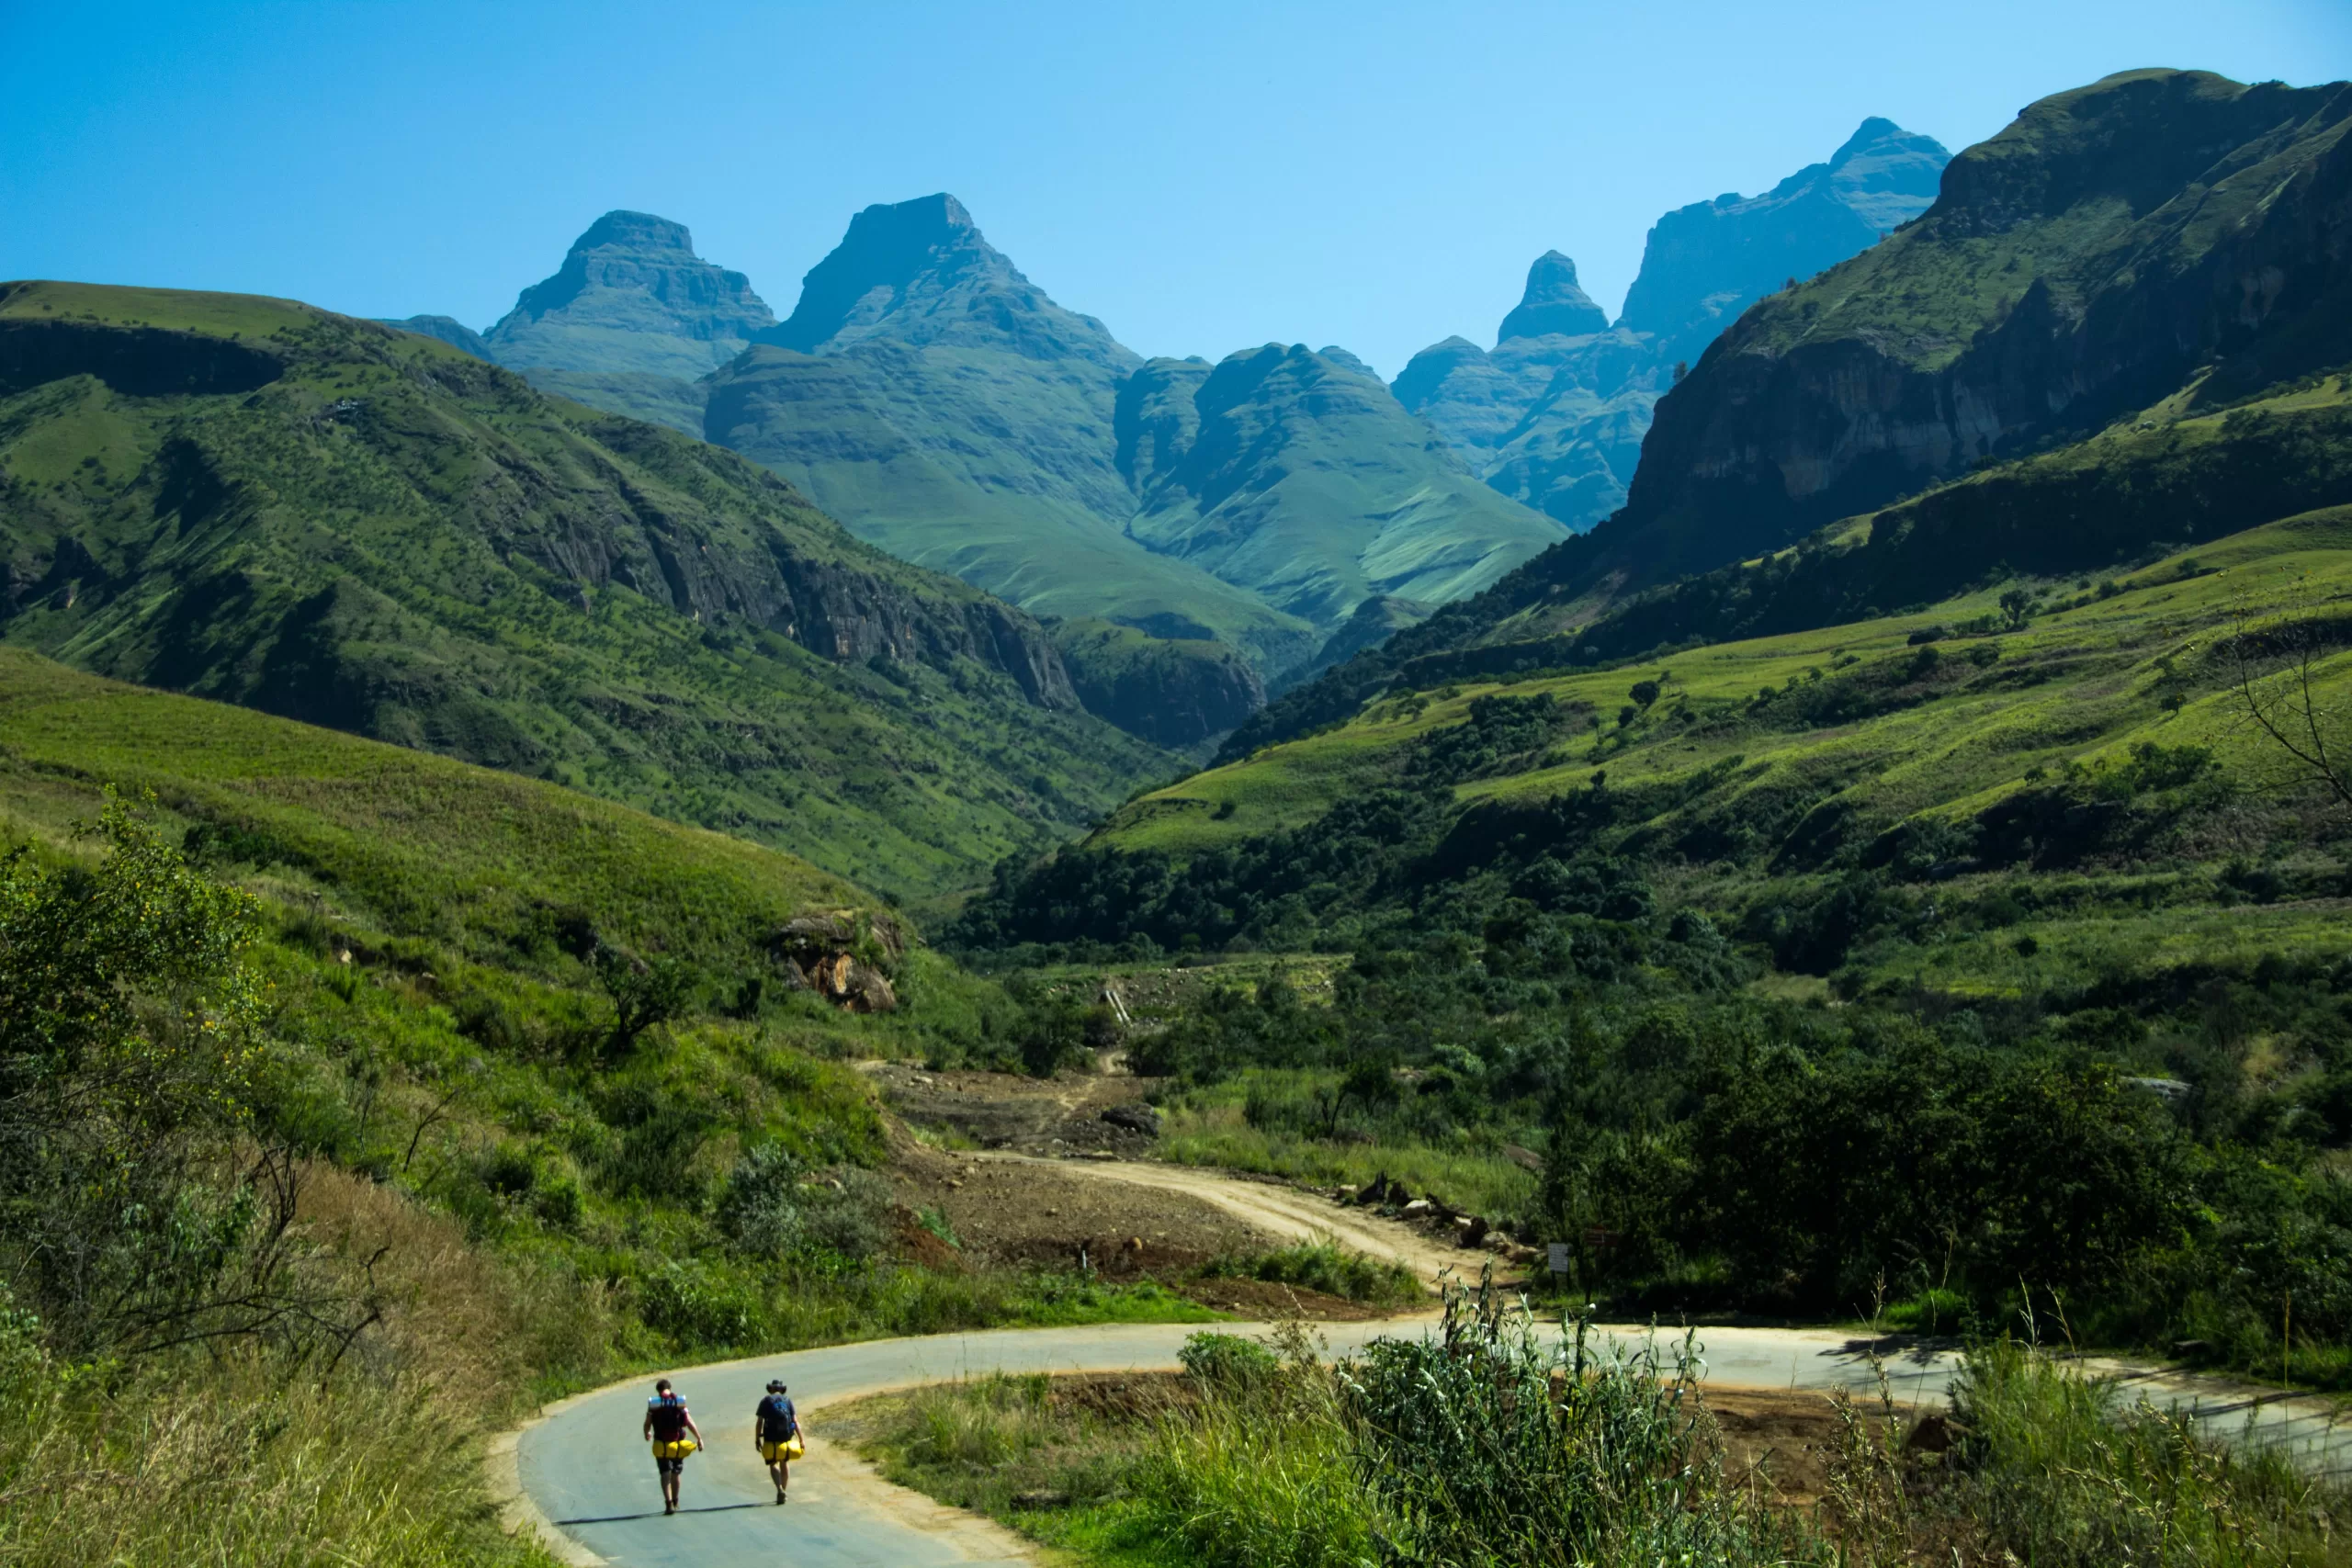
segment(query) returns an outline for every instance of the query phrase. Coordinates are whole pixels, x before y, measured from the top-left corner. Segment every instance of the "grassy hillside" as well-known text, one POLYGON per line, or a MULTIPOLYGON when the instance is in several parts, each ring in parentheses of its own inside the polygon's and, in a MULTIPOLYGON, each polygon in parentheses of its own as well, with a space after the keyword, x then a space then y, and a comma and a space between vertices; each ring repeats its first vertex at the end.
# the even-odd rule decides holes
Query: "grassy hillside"
POLYGON ((1041 616, 1108 618, 1182 637, 1211 637, 1246 653, 1261 669, 1289 669, 1313 653, 1313 628, 1194 565, 1154 554, 1121 531, 1134 502, 1111 461, 1112 370, 1082 361, 1075 370, 986 348, 867 344, 817 356, 763 344, 709 378, 703 433, 785 477, 867 539, 902 558, 973 581, 1041 616))
POLYGON ((1130 1051, 1140 1070, 1176 1074, 1172 1149, 1359 1187, 1387 1206, 1424 1194, 1531 1244, 1566 1239, 1573 1264, 1565 1299, 1638 1314, 1732 1311, 1886 1316, 1897 1325, 2029 1334, 2054 1294, 2072 1338, 2352 1382, 2352 1205, 2336 1176, 2352 1132, 2352 780, 2324 784, 2260 732, 2235 684, 2249 665, 2265 703, 2309 700, 2334 756, 2352 755, 2352 507, 2276 520, 2099 578, 2007 579, 1897 616, 1679 650, 1664 660, 1395 687, 1350 721, 1134 800, 1082 846, 1000 874, 951 932, 993 963, 1189 966, 1219 951, 1316 954, 1218 987, 1130 1051))
MULTIPOLYGON (((2284 759, 2251 739, 2216 643, 2241 616, 2330 615, 2352 589, 2352 514, 2340 508, 2279 521, 2102 580, 2007 580, 1899 616, 1679 651, 1662 662, 1393 690, 1351 722, 1138 797, 1061 863, 1127 863, 1129 923, 1111 929, 1085 910, 1086 870, 1050 871, 1008 909, 1005 935, 1050 942, 1081 934, 1053 911, 1069 910, 1104 942, 1141 933, 1168 947, 1189 928, 1207 944, 1347 945, 1380 908, 1409 906, 1483 877, 1501 890, 1545 859, 1642 865, 1662 908, 1691 906, 1770 947, 1777 920, 1810 907, 1866 867, 1918 889, 1924 917, 1891 941, 1835 951, 1782 941, 1785 970, 1823 974, 1852 964, 1847 984, 1912 983, 2010 994, 2144 963, 2217 963, 2346 950, 2335 828, 2278 795, 2284 759), (1392 843, 1340 874, 1306 852, 1382 791, 1399 801, 1392 843)), ((2352 694, 2352 663, 2324 666, 2330 701, 2352 694)))
POLYGON ((550 1560, 501 1534, 481 1494, 479 1440, 548 1397, 640 1367, 886 1333, 1196 1313, 1154 1289, 913 1262, 944 1249, 889 1197, 882 1117, 854 1056, 1006 1059, 1022 1032, 1019 1006, 918 947, 873 897, 795 857, 529 780, 212 702, 128 686, 0 649, 0 1555, 12 1562, 346 1562, 401 1568, 550 1560), (800 916, 895 986, 895 1011, 847 1012, 790 979, 783 928, 800 916))
POLYGON ((1120 388, 1117 425, 1121 466, 1141 499, 1127 532, 1157 552, 1187 560, 1313 623, 1327 639, 1372 599, 1441 603, 1476 592, 1557 538, 1553 523, 1483 485, 1374 377, 1345 353, 1270 344, 1231 355, 1214 368, 1202 362, 1158 358, 1140 368, 1120 388))
POLYGON ((865 883, 907 893, 956 886, 1007 852, 1050 843, 1166 767, 1165 755, 1083 714, 1045 629, 1009 606, 861 545, 752 464, 679 435, 537 395, 518 378, 437 342, 272 299, 27 283, 0 295, 0 546, 7 561, 0 637, 99 672, 191 691, 541 777, 782 847, 865 883))

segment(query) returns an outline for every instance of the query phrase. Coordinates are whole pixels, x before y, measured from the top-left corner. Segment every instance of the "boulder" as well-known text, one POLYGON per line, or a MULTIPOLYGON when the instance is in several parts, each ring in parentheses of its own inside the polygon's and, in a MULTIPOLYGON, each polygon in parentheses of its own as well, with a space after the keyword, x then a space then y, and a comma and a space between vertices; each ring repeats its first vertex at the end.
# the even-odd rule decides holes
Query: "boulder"
POLYGON ((1101 1112, 1101 1120, 1114 1127, 1149 1136, 1157 1136, 1160 1130, 1159 1113, 1150 1105, 1138 1102, 1114 1106, 1101 1112))

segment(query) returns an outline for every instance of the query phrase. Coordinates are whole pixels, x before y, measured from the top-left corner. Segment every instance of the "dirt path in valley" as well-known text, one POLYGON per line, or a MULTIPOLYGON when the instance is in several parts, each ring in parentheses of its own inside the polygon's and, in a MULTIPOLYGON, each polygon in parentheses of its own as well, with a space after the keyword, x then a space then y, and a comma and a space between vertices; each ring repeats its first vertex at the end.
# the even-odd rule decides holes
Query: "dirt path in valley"
POLYGON ((1231 1216, 1257 1234, 1281 1245, 1328 1238, 1368 1257, 1404 1263, 1426 1282, 1434 1285, 1442 1274, 1473 1279, 1490 1257, 1482 1251, 1442 1246, 1410 1225, 1339 1204, 1317 1194, 1283 1184, 1203 1168, 1124 1161, 1052 1161, 1018 1154, 983 1153, 967 1156, 977 1165, 1020 1168, 1044 1166, 1074 1179, 1143 1194, 1175 1195, 1193 1200, 1231 1216))

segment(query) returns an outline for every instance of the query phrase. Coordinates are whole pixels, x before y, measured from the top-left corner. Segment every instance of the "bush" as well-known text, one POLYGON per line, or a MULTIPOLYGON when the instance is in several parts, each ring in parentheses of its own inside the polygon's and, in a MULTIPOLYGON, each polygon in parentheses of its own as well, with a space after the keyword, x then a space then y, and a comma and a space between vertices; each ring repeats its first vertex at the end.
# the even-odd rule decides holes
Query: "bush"
POLYGON ((1781 1564, 1813 1557, 1798 1528, 1775 1517, 1755 1494, 1726 1482, 1713 1427, 1698 1395, 1698 1346, 1687 1338, 1665 1371, 1654 1341, 1636 1353, 1589 1356, 1581 1322, 1569 1347, 1538 1342, 1530 1319, 1505 1314, 1496 1295, 1453 1293, 1440 1337, 1374 1341, 1355 1371, 1354 1407, 1368 1483, 1399 1526, 1396 1546, 1406 1561, 1449 1563, 1634 1563, 1781 1564))
POLYGON ((716 1211, 721 1230, 742 1254, 838 1268, 866 1262, 880 1251, 887 1239, 891 1197, 887 1180, 857 1167, 839 1167, 829 1172, 815 1172, 782 1145, 770 1144, 748 1151, 730 1174, 716 1211))
POLYGON ((1392 1305, 1415 1300, 1422 1294, 1419 1278, 1402 1263, 1377 1260, 1326 1241, 1302 1244, 1261 1254, 1230 1256, 1216 1259, 1203 1271, 1211 1277, 1247 1278, 1295 1286, 1352 1301, 1392 1305))
POLYGON ((1190 1336, 1179 1352, 1179 1359, 1185 1371, 1205 1386, 1226 1389, 1244 1389, 1260 1384, 1272 1377, 1280 1364, 1274 1355, 1256 1341, 1227 1333, 1203 1332, 1190 1336))
POLYGON ((721 1274, 698 1261, 670 1262, 639 1283, 639 1314, 646 1325, 685 1348, 718 1348, 750 1345, 760 1341, 766 1305, 759 1293, 745 1282, 721 1274))

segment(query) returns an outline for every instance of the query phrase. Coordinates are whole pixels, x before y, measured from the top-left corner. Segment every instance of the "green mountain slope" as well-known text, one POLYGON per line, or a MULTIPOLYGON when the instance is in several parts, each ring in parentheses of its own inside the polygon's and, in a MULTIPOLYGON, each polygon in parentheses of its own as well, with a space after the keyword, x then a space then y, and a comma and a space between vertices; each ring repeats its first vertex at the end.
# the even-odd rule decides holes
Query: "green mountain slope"
POLYGON ((1125 941, 1344 951, 1374 924, 1420 913, 1453 930, 1581 913, 1665 924, 1680 908, 1755 943, 1781 972, 1979 993, 2097 985, 2103 974, 2352 954, 2352 822, 2252 730, 2235 693, 2234 627, 2251 625, 2257 653, 2298 626, 2324 647, 2313 694, 2339 720, 2352 694, 2342 606, 2352 595, 2352 508, 2279 520, 2119 574, 2112 583, 2010 581, 1894 617, 1676 652, 1669 660, 1485 682, 1401 677, 1385 698, 1349 722, 1137 798, 1081 845, 1001 882, 968 912, 961 937, 980 945, 1125 941))
POLYGON ((1077 694, 1090 711, 1140 737, 1177 750, 1230 731, 1265 704, 1265 688, 1255 670, 1236 649, 1216 641, 1158 637, 1102 619, 1083 618, 1056 623, 1051 629, 1077 694))
MULTIPOLYGON (((586 235, 561 276, 526 295, 526 304, 575 273, 557 330, 532 326, 527 360, 509 357, 507 322, 489 334, 492 352, 565 396, 706 436, 778 471, 854 532, 905 559, 954 574, 1041 615, 1111 622, 1177 642, 1216 641, 1240 653, 1268 684, 1299 677, 1367 596, 1440 600, 1483 585, 1552 539, 1543 522, 1463 482, 1460 468, 1349 355, 1325 350, 1315 377, 1244 377, 1212 417, 1241 432, 1236 454, 1199 459, 1183 478, 1136 470, 1119 431, 1120 408, 1166 396, 1176 360, 1148 369, 1097 321, 1061 308, 988 243, 960 204, 944 194, 860 211, 839 246, 809 273, 789 320, 752 331, 745 304, 712 280, 735 278, 693 258, 677 226, 620 214, 674 241, 658 268, 646 247, 586 268, 614 250, 586 235), (609 355, 607 346, 634 332, 653 334, 659 355, 725 342, 739 330, 753 345, 700 379, 609 355), (684 322, 666 300, 687 294, 723 301, 684 322)), ((1183 656, 1128 667, 1186 671, 1183 656)), ((1196 710, 1181 689, 1168 709, 1196 710)))
POLYGON ((1752 302, 1862 251, 1931 204, 1948 155, 1935 141, 1872 118, 1825 163, 1811 165, 1755 197, 1729 194, 1665 214, 1652 229, 1622 318, 1613 326, 1578 287, 1573 261, 1553 251, 1532 265, 1522 302, 1503 320, 1491 353, 1456 336, 1417 355, 1395 383, 1398 400, 1437 426, 1491 486, 1582 532, 1617 510, 1625 502, 1655 402, 1672 383, 1676 365, 1698 359, 1707 344, 1752 302))
POLYGON ((1200 360, 1158 359, 1143 367, 1121 388, 1117 417, 1120 463, 1142 500, 1129 532, 1157 552, 1188 560, 1330 632, 1374 597, 1440 604, 1476 592, 1558 537, 1555 525, 1479 484, 1421 422, 1409 415, 1381 382, 1340 351, 1270 345, 1229 356, 1214 368, 1200 360))
POLYGON ((849 537, 780 481, 727 452, 533 393, 517 377, 429 340, 272 299, 20 283, 0 294, 0 501, 7 574, 0 636, 78 665, 530 773, 784 847, 867 885, 909 893, 958 886, 1005 852, 1048 843, 1167 765, 1162 754, 1083 715, 1044 628, 961 583, 903 565, 849 537))
MULTIPOLYGON (((2247 504, 2317 506, 2339 501, 2336 428, 2309 373, 2352 359, 2345 194, 2352 183, 2343 118, 2352 87, 2244 86, 2207 73, 2142 71, 2042 100, 2000 135, 1953 160, 1937 206, 1879 246, 1750 310, 1662 400, 1628 504, 1605 524, 1279 702, 1230 739, 1226 755, 1344 718, 1408 660, 1572 634, 1624 605, 1628 618, 1594 645, 1621 650, 1724 634, 1725 626, 1813 624, 1942 595, 2007 560, 2087 571, 2162 541, 2212 537, 2256 520, 2216 475, 2251 477, 2247 504), (1772 555, 1823 528, 1797 589, 1777 588, 1772 620, 1732 566, 1772 555), (1974 470, 1984 474, 1864 531, 1860 517, 1974 470), (2260 399, 2280 423, 2260 443, 2248 411, 2234 427, 2209 417, 2260 399), (1715 573, 1711 586, 1641 597, 1690 573, 1715 573), (2077 457, 1997 467, 2096 438, 2077 457), (2102 472, 2143 475, 2142 490, 2098 488, 2102 472), (1741 604, 1707 609, 1711 595, 1737 591, 1741 604)), ((1559 648, 1490 656, 1504 669, 1559 662, 1559 648)))
POLYGON ((888 914, 871 895, 796 857, 727 835, 675 824, 554 785, 222 704, 130 685, 70 670, 20 648, 0 649, 0 803, 19 821, 55 824, 91 815, 98 789, 111 784, 134 801, 149 791, 230 861, 270 868, 331 897, 350 919, 388 933, 437 938, 481 959, 527 947, 543 911, 576 911, 628 948, 671 953, 729 970, 746 967, 786 920, 815 909, 888 914))

